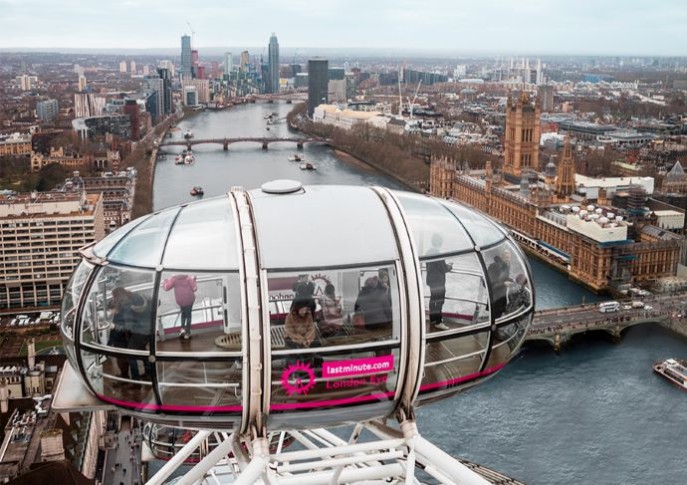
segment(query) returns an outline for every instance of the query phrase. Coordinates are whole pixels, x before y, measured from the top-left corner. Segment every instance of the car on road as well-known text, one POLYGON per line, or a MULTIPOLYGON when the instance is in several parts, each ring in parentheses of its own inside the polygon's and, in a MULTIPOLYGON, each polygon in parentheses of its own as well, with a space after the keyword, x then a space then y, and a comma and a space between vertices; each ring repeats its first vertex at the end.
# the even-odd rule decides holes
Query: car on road
POLYGON ((650 305, 644 305, 644 310, 651 311, 649 310, 653 310, 653 307, 650 305))
POLYGON ((632 309, 632 305, 628 304, 626 304, 622 306, 622 310, 628 310, 632 309))

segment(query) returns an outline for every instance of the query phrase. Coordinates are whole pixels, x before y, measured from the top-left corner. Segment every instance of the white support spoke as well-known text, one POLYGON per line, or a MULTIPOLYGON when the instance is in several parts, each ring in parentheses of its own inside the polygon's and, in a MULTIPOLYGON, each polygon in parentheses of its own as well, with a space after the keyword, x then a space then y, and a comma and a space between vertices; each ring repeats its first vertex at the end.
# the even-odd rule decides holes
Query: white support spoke
POLYGON ((175 454, 147 483, 149 485, 162 485, 168 477, 178 468, 182 466, 185 460, 190 457, 195 450, 204 442, 211 433, 210 431, 199 431, 194 437, 177 452, 175 454))
MULTIPOLYGON (((394 483, 408 485, 417 485, 421 483, 415 475, 416 468, 421 468, 430 476, 442 483, 462 485, 489 485, 482 476, 420 436, 414 421, 406 420, 400 424, 400 430, 378 421, 358 423, 347 442, 323 427, 306 431, 289 430, 281 437, 274 453, 269 450, 270 438, 259 437, 250 442, 236 434, 216 433, 209 454, 177 481, 177 485, 212 485, 230 483, 245 485, 256 483, 267 485, 303 485, 360 482, 368 484, 381 483, 394 483), (282 451, 288 435, 305 448, 297 451, 282 451), (364 442, 359 441, 364 430, 371 432, 372 440, 366 433, 364 442)), ((207 438, 212 432, 200 431, 148 483, 154 485, 161 485, 207 438)))

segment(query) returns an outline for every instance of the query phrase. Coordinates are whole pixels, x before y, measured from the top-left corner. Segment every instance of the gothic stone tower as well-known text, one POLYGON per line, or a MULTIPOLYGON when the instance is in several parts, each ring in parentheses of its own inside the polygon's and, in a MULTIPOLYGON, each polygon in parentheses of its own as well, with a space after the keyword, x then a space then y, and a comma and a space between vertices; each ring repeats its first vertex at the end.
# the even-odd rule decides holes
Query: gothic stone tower
POLYGON ((536 170, 538 166, 538 158, 541 129, 540 124, 540 116, 541 110, 539 102, 532 104, 528 94, 523 92, 517 100, 508 99, 506 110, 506 125, 504 147, 504 154, 505 158, 504 171, 520 178, 524 169, 531 168, 536 170))
POLYGON ((559 200, 566 200, 575 192, 575 169, 571 146, 569 137, 566 137, 561 161, 558 167, 558 175, 556 179, 556 192, 559 200))

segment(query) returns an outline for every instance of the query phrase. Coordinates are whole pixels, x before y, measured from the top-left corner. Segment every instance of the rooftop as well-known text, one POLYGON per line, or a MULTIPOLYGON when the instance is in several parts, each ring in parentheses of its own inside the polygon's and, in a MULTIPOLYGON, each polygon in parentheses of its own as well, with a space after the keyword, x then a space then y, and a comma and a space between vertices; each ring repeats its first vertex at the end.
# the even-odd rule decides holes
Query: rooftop
POLYGON ((86 215, 92 215, 99 201, 102 197, 101 193, 93 194, 80 194, 56 192, 45 192, 41 193, 21 194, 15 196, 0 196, 0 218, 7 219, 11 218, 20 219, 48 216, 59 217, 86 215))

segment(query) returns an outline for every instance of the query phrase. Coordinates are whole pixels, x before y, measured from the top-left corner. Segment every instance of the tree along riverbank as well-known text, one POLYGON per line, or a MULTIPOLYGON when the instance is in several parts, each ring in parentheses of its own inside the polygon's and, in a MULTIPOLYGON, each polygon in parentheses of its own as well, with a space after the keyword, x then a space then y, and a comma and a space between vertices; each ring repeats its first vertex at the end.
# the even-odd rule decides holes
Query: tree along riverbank
POLYGON ((183 118, 183 114, 176 114, 169 117, 160 123, 154 128, 153 132, 137 143, 131 154, 123 161, 123 167, 132 167, 136 169, 137 173, 133 205, 131 213, 131 220, 152 212, 153 208, 153 188, 156 158, 159 144, 163 141, 168 130, 183 118))
POLYGON ((488 158, 497 163, 497 158, 473 148, 447 145, 440 140, 402 133, 395 133, 374 127, 365 123, 360 123, 347 130, 330 125, 312 122, 306 115, 307 104, 303 103, 295 106, 293 110, 286 116, 290 127, 309 135, 328 139, 334 149, 344 153, 396 180, 413 190, 424 191, 429 190, 429 165, 432 158, 445 158, 459 164, 468 159, 471 168, 482 168, 488 158))

